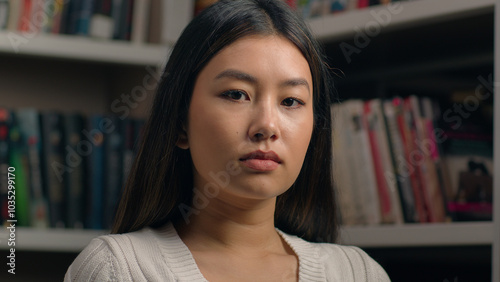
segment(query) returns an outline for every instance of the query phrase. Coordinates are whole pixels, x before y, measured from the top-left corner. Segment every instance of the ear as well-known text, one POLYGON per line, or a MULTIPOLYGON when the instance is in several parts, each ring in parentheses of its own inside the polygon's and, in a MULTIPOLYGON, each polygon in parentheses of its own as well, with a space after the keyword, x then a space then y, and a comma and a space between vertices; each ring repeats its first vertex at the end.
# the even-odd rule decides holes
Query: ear
POLYGON ((176 143, 176 146, 182 149, 183 149, 187 150, 189 147, 189 143, 187 134, 185 129, 185 125, 184 127, 183 125, 182 130, 180 130, 178 139, 176 143))

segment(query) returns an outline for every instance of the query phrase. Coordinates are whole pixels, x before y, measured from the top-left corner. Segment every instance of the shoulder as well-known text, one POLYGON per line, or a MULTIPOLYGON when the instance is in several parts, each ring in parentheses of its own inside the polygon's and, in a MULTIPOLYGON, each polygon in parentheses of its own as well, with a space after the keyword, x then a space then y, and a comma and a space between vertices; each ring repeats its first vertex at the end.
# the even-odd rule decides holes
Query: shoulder
POLYGON ((326 276, 341 276, 340 281, 390 281, 389 277, 381 266, 365 252, 359 248, 354 246, 346 246, 335 244, 330 244, 323 243, 319 244, 314 244, 318 250, 319 256, 325 267, 326 276))
POLYGON ((157 246, 155 236, 155 232, 148 228, 138 231, 125 234, 120 234, 106 235, 93 239, 85 249, 80 253, 67 270, 65 277, 65 281, 150 281, 155 280, 155 277, 167 277, 171 276, 167 269, 160 264, 163 262, 162 255, 157 246))
POLYGON ((335 281, 390 281, 389 277, 380 265, 364 251, 357 247, 326 243, 314 243, 306 241, 296 236, 290 235, 279 231, 299 257, 300 266, 302 274, 313 273, 320 273, 320 280, 335 281))

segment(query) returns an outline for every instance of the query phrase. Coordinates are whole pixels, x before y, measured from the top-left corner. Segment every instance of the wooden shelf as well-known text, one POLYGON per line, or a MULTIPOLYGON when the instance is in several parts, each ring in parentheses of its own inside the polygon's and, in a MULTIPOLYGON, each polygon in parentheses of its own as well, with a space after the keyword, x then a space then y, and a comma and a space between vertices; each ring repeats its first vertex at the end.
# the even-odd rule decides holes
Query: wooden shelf
POLYGON ((169 54, 170 48, 162 45, 136 44, 124 41, 108 41, 85 37, 66 35, 41 34, 31 37, 33 38, 25 37, 20 33, 15 33, 8 31, 0 31, 0 53, 56 58, 75 60, 81 60, 106 63, 113 63, 135 65, 162 65, 166 60, 169 54), (25 38, 18 41, 12 38, 25 38))
POLYGON ((493 232, 494 226, 492 222, 469 222, 465 223, 447 223, 425 224, 407 224, 391 226, 369 226, 349 227, 341 228, 341 244, 354 245, 362 247, 404 247, 431 246, 455 246, 478 245, 491 245, 494 240, 493 232))
POLYGON ((417 0, 419 1, 395 2, 398 4, 392 4, 398 12, 393 14, 389 12, 388 7, 383 5, 367 9, 363 9, 350 11, 333 15, 310 19, 308 22, 313 33, 318 39, 323 41, 343 39, 343 38, 355 36, 358 29, 364 32, 366 27, 378 25, 384 31, 391 29, 407 28, 413 26, 428 24, 432 22, 448 21, 465 17, 492 12, 495 4, 495 0, 417 0), (383 18, 379 21, 372 14, 382 13, 383 9, 390 15, 390 19, 383 18))

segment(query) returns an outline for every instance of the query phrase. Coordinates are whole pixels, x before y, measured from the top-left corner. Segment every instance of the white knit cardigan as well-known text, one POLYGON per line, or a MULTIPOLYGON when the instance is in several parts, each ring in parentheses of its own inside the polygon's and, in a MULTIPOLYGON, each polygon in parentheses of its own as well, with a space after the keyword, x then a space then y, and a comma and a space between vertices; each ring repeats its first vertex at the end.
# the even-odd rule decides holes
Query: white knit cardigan
MULTIPOLYGON (((67 271, 64 281, 207 281, 201 273, 190 251, 180 238, 172 224, 170 223, 159 229, 145 228, 139 231, 123 234, 105 235, 92 240, 90 244, 79 254, 67 271)), ((299 260, 299 281, 391 281, 382 267, 363 251, 356 247, 333 244, 308 242, 295 236, 289 235, 277 229, 279 233, 297 255, 299 260)))

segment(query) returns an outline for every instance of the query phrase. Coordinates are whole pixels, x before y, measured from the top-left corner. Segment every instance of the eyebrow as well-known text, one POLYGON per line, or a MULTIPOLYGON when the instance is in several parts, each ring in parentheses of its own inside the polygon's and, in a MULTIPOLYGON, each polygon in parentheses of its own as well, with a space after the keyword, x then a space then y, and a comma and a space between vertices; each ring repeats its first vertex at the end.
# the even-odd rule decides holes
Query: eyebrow
MULTIPOLYGON (((218 74, 215 78, 217 81, 217 79, 228 78, 233 78, 251 83, 252 84, 257 84, 259 80, 255 77, 251 75, 244 72, 232 69, 227 69, 218 74)), ((295 86, 302 86, 306 87, 310 95, 310 88, 309 84, 305 79, 301 78, 294 78, 292 79, 286 80, 281 83, 280 86, 285 87, 290 86, 294 87, 295 86)))

